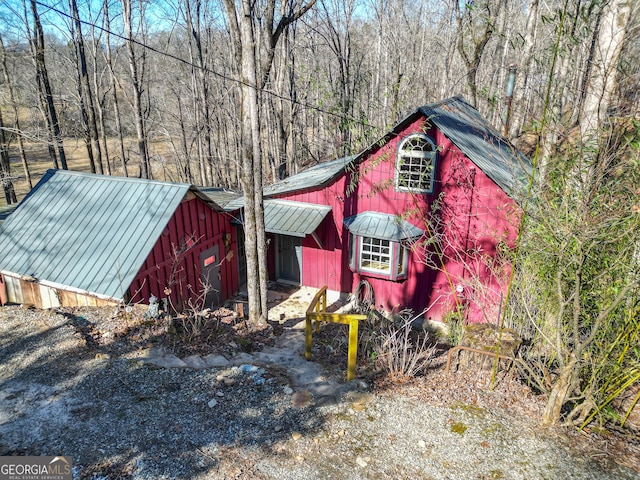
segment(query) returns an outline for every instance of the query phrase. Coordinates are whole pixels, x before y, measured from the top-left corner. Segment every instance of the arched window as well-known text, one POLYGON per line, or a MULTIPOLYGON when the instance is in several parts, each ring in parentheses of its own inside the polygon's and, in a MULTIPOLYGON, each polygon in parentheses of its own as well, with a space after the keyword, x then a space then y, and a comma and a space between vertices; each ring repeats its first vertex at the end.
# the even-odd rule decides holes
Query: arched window
POLYGON ((434 188, 436 168, 437 148, 434 142, 427 136, 423 134, 414 134, 405 138, 399 145, 398 149, 395 173, 395 187, 397 191, 404 191, 422 193, 432 193, 434 188))

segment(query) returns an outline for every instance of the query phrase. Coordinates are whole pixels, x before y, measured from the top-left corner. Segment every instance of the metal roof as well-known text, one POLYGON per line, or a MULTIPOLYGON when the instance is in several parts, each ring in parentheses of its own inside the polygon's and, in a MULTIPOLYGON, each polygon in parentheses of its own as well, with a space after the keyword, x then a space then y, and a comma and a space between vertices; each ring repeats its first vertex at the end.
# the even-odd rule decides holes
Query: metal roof
POLYGON ((348 165, 352 162, 355 157, 343 157, 327 162, 321 163, 289 177, 275 184, 265 187, 263 190, 266 197, 272 196, 293 191, 297 191, 322 186, 334 179, 339 173, 344 172, 348 165))
POLYGON ((264 189, 264 195, 269 196, 323 186, 348 169, 351 163, 360 161, 387 141, 420 116, 424 116, 457 146, 465 155, 510 196, 518 198, 517 190, 525 185, 533 170, 531 162, 504 137, 473 107, 462 96, 455 96, 441 101, 420 107, 400 122, 391 130, 356 156, 342 158, 320 164, 315 166, 264 189))
POLYGON ((0 224, 2 224, 17 207, 18 204, 11 204, 13 205, 4 206, 0 207, 0 224))
POLYGON ((350 232, 356 235, 383 239, 397 242, 403 240, 415 238, 422 236, 424 231, 395 215, 385 214, 377 212, 367 211, 344 219, 343 222, 350 232))
MULTIPOLYGON (((309 203, 275 199, 264 199, 265 231, 269 233, 280 234, 300 237, 304 237, 313 233, 331 210, 330 206, 309 203)), ((239 224, 243 224, 243 217, 241 213, 240 218, 235 218, 233 223, 239 224)), ((242 201, 235 201, 236 206, 234 209, 242 208, 244 205, 242 201)))
POLYGON ((227 204, 242 197, 241 193, 230 191, 223 188, 217 187, 207 187, 199 186, 198 189, 201 193, 205 195, 211 200, 221 207, 225 208, 227 204))
POLYGON ((461 96, 456 96, 436 103, 421 107, 417 110, 422 114, 443 133, 475 164, 490 178, 508 194, 514 196, 519 188, 526 184, 529 177, 533 170, 532 163, 503 136, 473 107, 461 96))
POLYGON ((304 237, 314 232, 326 216, 331 210, 330 206, 290 201, 282 200, 264 200, 265 218, 265 230, 270 233, 289 235, 299 237, 304 237))
POLYGON ((190 189, 201 198, 200 193, 189 185, 111 176, 106 176, 58 170, 49 170, 8 219, 0 227, 0 271, 31 276, 42 282, 61 287, 69 287, 108 298, 121 299, 180 203, 190 189))

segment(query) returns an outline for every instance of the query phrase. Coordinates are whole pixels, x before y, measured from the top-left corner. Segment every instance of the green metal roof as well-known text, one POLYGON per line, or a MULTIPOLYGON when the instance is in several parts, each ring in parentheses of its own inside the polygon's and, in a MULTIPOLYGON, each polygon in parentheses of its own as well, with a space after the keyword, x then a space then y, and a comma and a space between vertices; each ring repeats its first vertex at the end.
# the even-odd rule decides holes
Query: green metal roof
MULTIPOLYGON (((265 232, 270 233, 302 237, 312 234, 331 210, 330 206, 309 203, 275 199, 264 199, 265 232)), ((244 204, 241 200, 234 201, 234 210, 243 208, 244 204)), ((234 223, 243 224, 243 217, 241 212, 240 217, 235 219, 234 223)), ((229 205, 225 208, 229 210, 229 205)))
POLYGON ((385 214, 377 212, 367 211, 344 219, 343 222, 350 232, 356 235, 383 239, 397 242, 422 236, 424 231, 395 215, 385 214))
POLYGON ((327 162, 321 163, 289 177, 275 184, 268 186, 263 189, 265 198, 293 191, 298 191, 323 186, 335 178, 346 169, 355 157, 343 157, 327 162))
POLYGON ((304 237, 314 232, 326 216, 331 210, 329 206, 282 200, 264 200, 265 218, 265 230, 270 233, 289 235, 299 237, 304 237))
POLYGON ((218 205, 224 208, 230 203, 242 197, 241 193, 230 191, 223 188, 217 187, 208 187, 198 186, 198 190, 218 205))
POLYGON ((13 213, 0 227, 0 271, 20 275, 28 275, 53 286, 66 287, 108 298, 121 299, 136 275, 176 209, 189 190, 202 198, 201 194, 189 185, 119 177, 88 174, 59 170, 49 170, 13 213))
POLYGON ((455 96, 444 100, 420 107, 401 121, 391 130, 356 156, 338 159, 314 166, 264 189, 264 196, 273 196, 285 193, 321 187, 329 183, 349 168, 351 163, 360 161, 396 135, 408 125, 422 115, 440 130, 473 162, 490 178, 509 195, 517 199, 519 189, 525 185, 533 170, 531 162, 504 137, 473 107, 462 96, 455 96))
POLYGON ((423 115, 446 136, 490 178, 508 194, 517 197, 518 189, 526 185, 529 177, 533 170, 531 162, 504 137, 473 107, 461 96, 456 96, 446 100, 421 107, 417 110, 423 115))

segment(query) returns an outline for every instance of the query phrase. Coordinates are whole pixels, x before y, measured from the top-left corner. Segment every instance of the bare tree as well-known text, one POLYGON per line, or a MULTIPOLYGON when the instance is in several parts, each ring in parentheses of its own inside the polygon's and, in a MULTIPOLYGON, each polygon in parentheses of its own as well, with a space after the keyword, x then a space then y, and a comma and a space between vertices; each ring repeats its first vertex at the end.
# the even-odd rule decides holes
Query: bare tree
POLYGON ((583 83, 578 119, 578 123, 583 126, 583 132, 597 132, 599 126, 603 124, 613 100, 617 85, 617 77, 619 58, 624 42, 632 11, 632 2, 620 0, 612 0, 605 3, 600 14, 601 18, 595 31, 593 61, 590 65, 590 74, 583 83))
POLYGON ((90 82, 81 23, 76 0, 69 0, 69 6, 73 20, 73 26, 71 30, 72 37, 76 52, 77 65, 79 78, 79 82, 80 104, 82 112, 82 116, 89 139, 90 147, 88 147, 89 158, 91 162, 92 172, 101 174, 103 173, 102 160, 102 153, 99 139, 94 101, 95 96, 91 86, 90 82))
POLYGON ((17 200, 13 184, 13 180, 11 175, 9 151, 9 135, 6 133, 1 110, 0 111, 0 185, 2 185, 3 190, 6 202, 10 205, 17 202, 17 200))
POLYGON ((263 185, 261 131, 259 107, 259 93, 267 82, 273 61, 274 51, 280 36, 287 26, 298 19, 314 5, 315 0, 311 0, 299 7, 296 2, 288 6, 291 10, 283 12, 278 23, 274 25, 275 13, 275 1, 270 0, 265 2, 263 11, 258 11, 258 5, 248 0, 242 0, 238 6, 233 0, 225 0, 225 9, 231 35, 232 47, 237 67, 241 74, 241 112, 242 172, 241 181, 244 193, 245 247, 247 259, 247 285, 249 297, 249 315, 251 320, 255 322, 267 321, 267 248, 265 232, 262 191, 263 185), (256 29, 260 32, 262 38, 260 57, 262 61, 258 65, 257 52, 256 29))
POLYGON ((471 96, 471 105, 477 106, 478 97, 477 74, 486 46, 492 37, 496 27, 495 23, 500 13, 504 0, 498 0, 495 4, 490 0, 485 0, 481 2, 464 2, 461 10, 460 2, 455 1, 455 13, 458 30, 458 37, 457 48, 466 66, 467 72, 467 82, 471 96), (467 39, 470 40, 471 45, 467 46, 467 39))
POLYGON ((17 102, 14 91, 13 85, 10 79, 7 64, 7 56, 2 35, 0 35, 0 56, 4 80, 9 92, 9 98, 13 113, 15 130, 18 141, 20 156, 25 176, 29 189, 33 188, 31 176, 27 161, 23 138, 23 134, 20 123, 18 111, 17 102))
MULTIPOLYGON (((129 66, 132 85, 133 100, 132 104, 134 112, 135 122, 140 160, 140 176, 143 178, 152 178, 152 174, 151 169, 143 111, 142 100, 143 90, 141 76, 139 72, 138 63, 139 60, 134 49, 134 43, 132 23, 132 5, 131 0, 121 0, 123 12, 123 19, 125 35, 125 42, 128 54, 129 66)), ((142 17, 143 11, 137 13, 142 17)))
POLYGON ((40 93, 40 98, 42 103, 46 121, 49 128, 49 150, 52 157, 54 168, 58 169, 58 158, 62 169, 68 169, 57 113, 54 102, 53 94, 45 61, 45 53, 44 34, 38 13, 36 0, 30 0, 33 23, 33 35, 30 34, 30 43, 35 65, 38 89, 40 93))
POLYGON ((119 102, 117 93, 118 89, 118 84, 115 72, 110 35, 111 28, 110 23, 110 16, 108 2, 110 0, 104 0, 103 7, 105 26, 105 59, 109 73, 110 89, 112 94, 112 98, 114 113, 115 124, 118 137, 118 142, 122 171, 123 176, 128 177, 127 163, 128 159, 125 151, 124 144, 123 131, 121 123, 121 115, 119 107, 119 102))

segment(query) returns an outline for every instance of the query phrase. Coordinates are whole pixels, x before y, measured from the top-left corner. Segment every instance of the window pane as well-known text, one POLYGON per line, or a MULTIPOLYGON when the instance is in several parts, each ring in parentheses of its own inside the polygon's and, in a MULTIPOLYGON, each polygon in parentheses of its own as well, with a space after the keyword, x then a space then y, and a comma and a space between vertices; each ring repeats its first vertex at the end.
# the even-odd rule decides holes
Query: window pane
POLYGON ((400 244, 399 248, 397 260, 398 261, 396 274, 399 276, 406 274, 407 260, 408 257, 406 248, 400 244))
POLYGON ((391 270, 391 246, 390 241, 368 237, 362 237, 361 242, 361 248, 360 267, 363 269, 381 273, 385 273, 390 274, 391 270))
POLYGON ((435 145, 426 137, 421 135, 417 135, 408 138, 401 146, 398 154, 397 169, 396 188, 401 189, 426 192, 431 191, 433 187, 436 154, 435 145))

